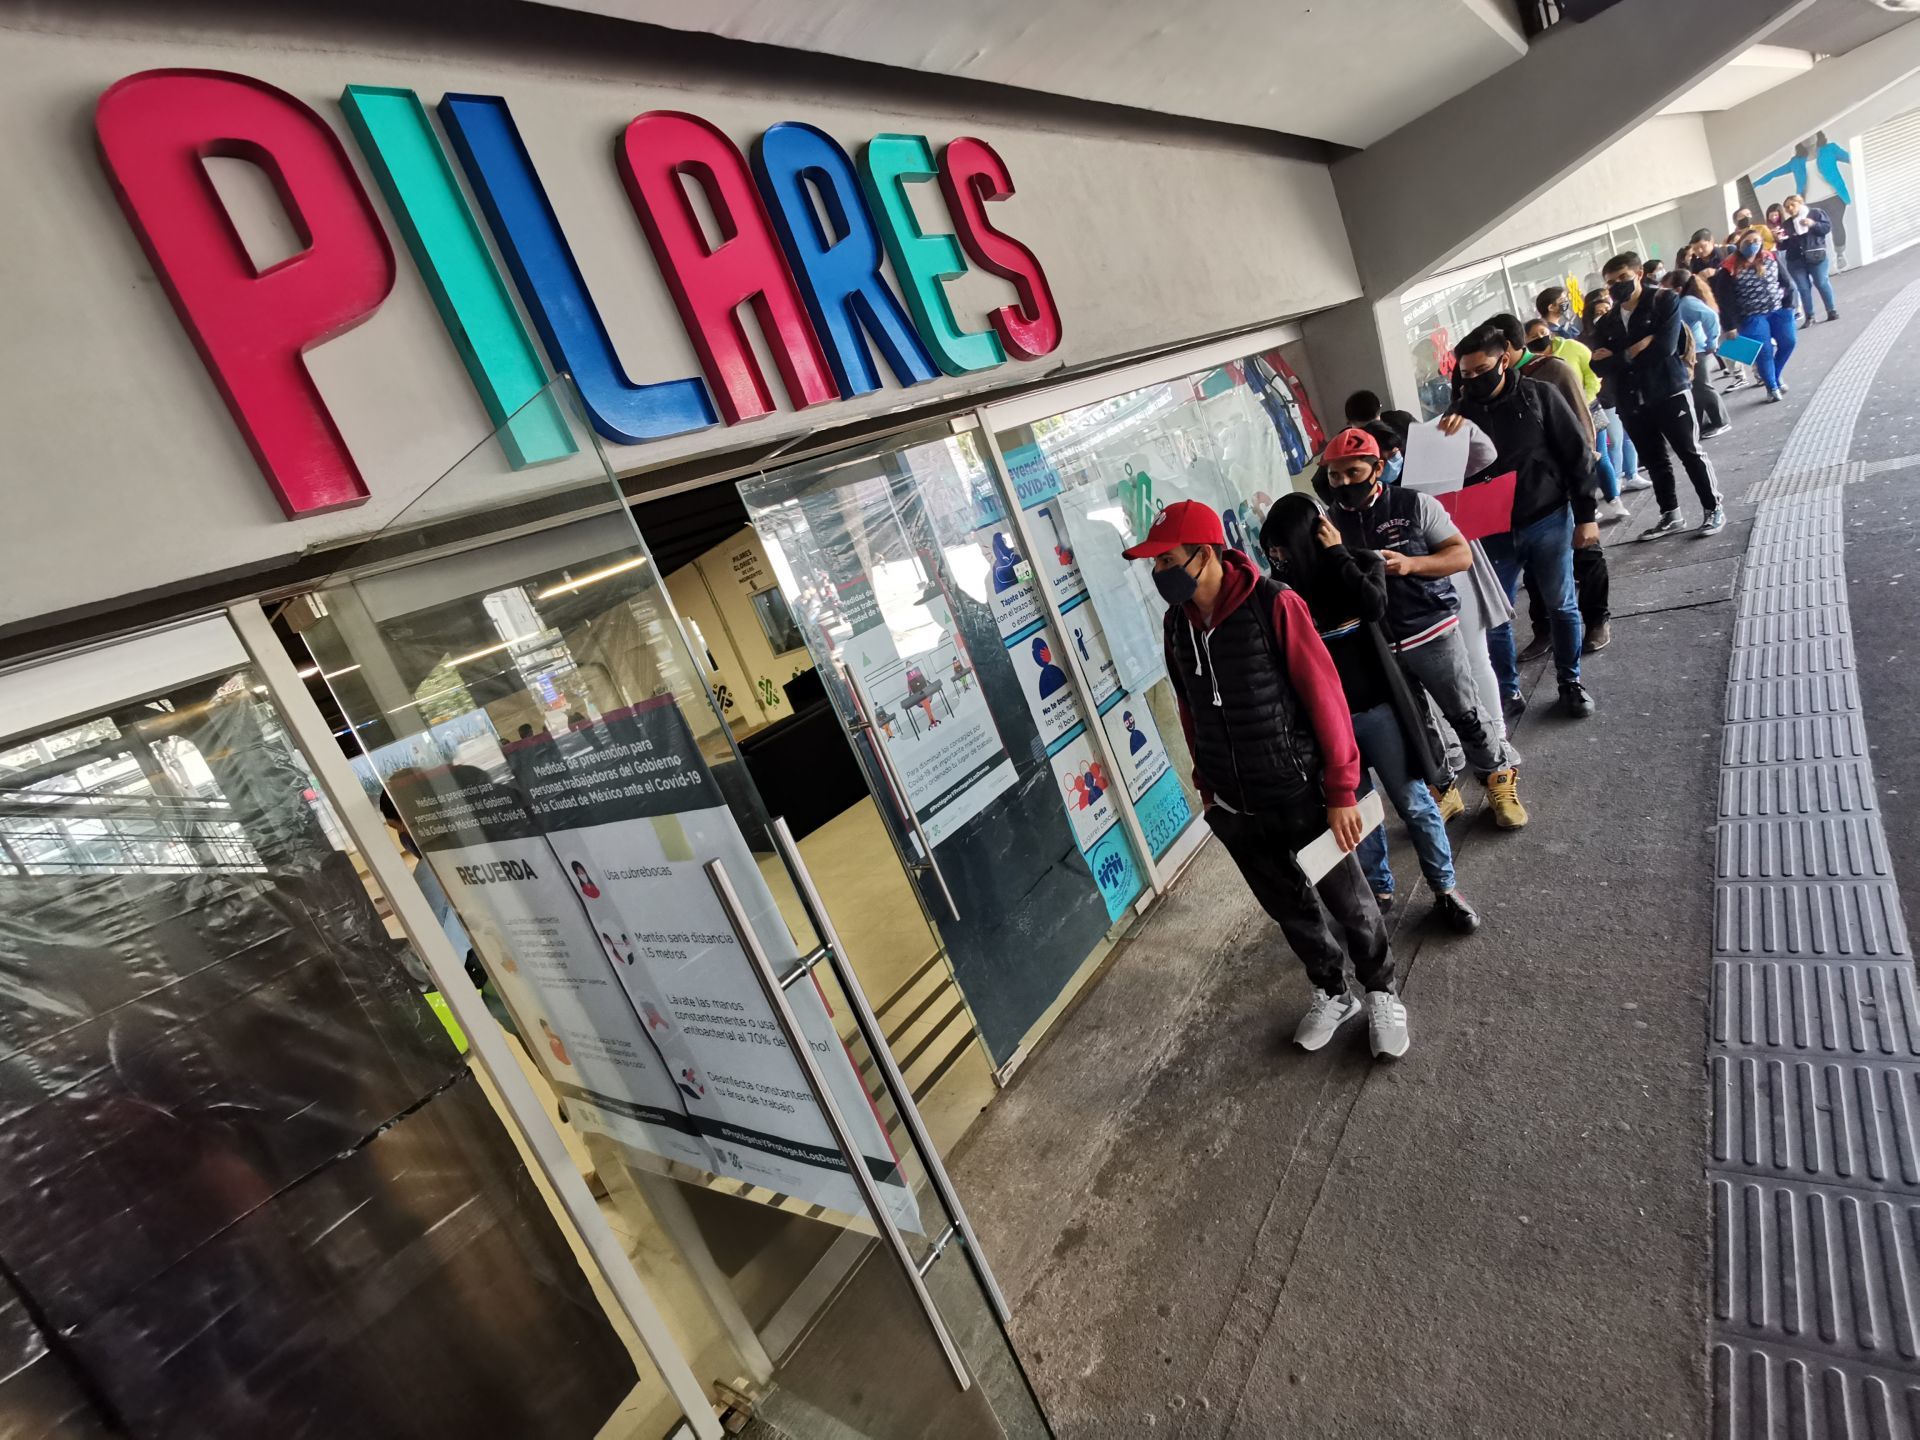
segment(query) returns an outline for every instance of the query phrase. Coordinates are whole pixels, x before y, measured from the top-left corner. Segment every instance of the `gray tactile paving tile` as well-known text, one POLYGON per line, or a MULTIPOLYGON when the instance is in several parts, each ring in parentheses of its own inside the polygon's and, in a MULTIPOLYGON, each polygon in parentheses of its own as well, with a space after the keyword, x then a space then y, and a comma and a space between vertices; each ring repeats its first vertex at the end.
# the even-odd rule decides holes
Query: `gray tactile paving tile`
POLYGON ((1875 792, 1850 630, 1842 516, 1843 487, 1867 473, 1847 456, 1861 408, 1881 363, 1920 309, 1919 283, 1889 304, 1828 376, 1787 441, 1772 474, 1745 497, 1759 505, 1740 577, 1721 746, 1709 1056, 1712 1098, 1707 1167, 1714 1217, 1712 1378, 1716 1435, 1814 1440, 1920 1440, 1920 1008, 1901 905, 1875 792))
POLYGON ((1814 963, 1798 961, 1719 960, 1714 964, 1711 1021, 1714 1048, 1729 1055, 1751 1050, 1775 1051, 1787 1059, 1801 1056, 1874 1057, 1893 1060, 1920 1059, 1920 1000, 1909 963, 1814 963))

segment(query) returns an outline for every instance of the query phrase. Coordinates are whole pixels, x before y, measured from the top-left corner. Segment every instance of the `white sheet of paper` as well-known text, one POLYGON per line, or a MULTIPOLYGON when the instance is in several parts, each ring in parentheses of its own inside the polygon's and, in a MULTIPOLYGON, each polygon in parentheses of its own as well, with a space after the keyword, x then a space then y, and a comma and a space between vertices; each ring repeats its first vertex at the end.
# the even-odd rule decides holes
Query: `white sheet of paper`
POLYGON ((1469 461, 1471 432, 1464 424, 1454 436, 1443 435, 1434 422, 1413 425, 1408 434, 1402 483, 1405 487, 1431 494, 1451 493, 1462 488, 1469 461))
MULTIPOLYGON (((1317 885, 1345 855, 1329 829, 1297 852, 1296 859, 1309 882, 1317 885)), ((1363 824, 1363 836, 1383 823, 1383 809, 1380 791, 1376 789, 1361 799, 1358 806, 1363 824)))

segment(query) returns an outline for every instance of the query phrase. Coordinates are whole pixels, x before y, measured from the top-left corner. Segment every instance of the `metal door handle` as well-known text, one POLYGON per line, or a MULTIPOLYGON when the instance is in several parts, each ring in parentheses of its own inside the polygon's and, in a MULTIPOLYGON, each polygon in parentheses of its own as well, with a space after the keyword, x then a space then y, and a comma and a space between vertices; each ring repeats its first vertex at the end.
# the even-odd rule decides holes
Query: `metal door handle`
POLYGON ((917 1267, 867 1165, 844 1114, 833 1097, 824 1074, 721 860, 713 859, 704 868, 753 972, 834 1136, 850 1174, 861 1193, 872 1220, 893 1253, 947 1359, 961 1391, 970 1389, 971 1379, 963 1359, 945 1323, 934 1304, 917 1267))
POLYGON ((892 1054, 875 1012, 844 954, 837 932, 783 816, 774 820, 770 828, 774 844, 794 878, 801 902, 825 951, 825 957, 842 989, 865 1043, 874 1057, 889 1091, 920 1154, 935 1189, 964 1240, 969 1260, 1003 1325, 1012 1319, 1005 1297, 991 1271, 960 1200, 918 1110, 909 1087, 892 1054))

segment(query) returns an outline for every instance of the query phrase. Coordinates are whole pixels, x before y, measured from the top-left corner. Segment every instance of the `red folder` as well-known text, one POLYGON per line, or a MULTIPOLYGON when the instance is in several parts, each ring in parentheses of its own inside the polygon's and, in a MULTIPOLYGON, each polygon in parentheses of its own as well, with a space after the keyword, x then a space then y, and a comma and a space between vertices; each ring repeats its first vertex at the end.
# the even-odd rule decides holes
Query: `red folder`
POLYGON ((1452 518, 1464 537, 1471 541, 1509 532, 1510 528, 1517 472, 1508 472, 1481 483, 1435 497, 1452 518))

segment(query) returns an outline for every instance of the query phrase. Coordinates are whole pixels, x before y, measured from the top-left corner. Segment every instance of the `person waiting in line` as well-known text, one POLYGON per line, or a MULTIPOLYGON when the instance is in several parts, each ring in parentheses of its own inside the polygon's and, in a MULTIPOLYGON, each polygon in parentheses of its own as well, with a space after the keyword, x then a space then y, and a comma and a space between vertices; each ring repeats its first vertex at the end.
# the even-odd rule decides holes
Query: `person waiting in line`
POLYGON ((1401 666, 1430 695, 1461 742, 1465 757, 1485 784, 1497 825, 1508 830, 1525 826, 1529 817, 1517 794, 1518 754, 1508 739, 1501 717, 1485 712, 1480 688, 1459 627, 1460 603, 1451 579, 1472 565, 1470 547, 1444 509, 1427 493, 1383 485, 1383 459, 1377 438, 1364 430, 1348 429, 1327 444, 1326 465, 1334 528, 1348 548, 1377 553, 1382 561, 1388 604, 1383 627, 1401 666))
POLYGON ((1166 605, 1164 653, 1207 822, 1306 969, 1316 993, 1293 1038, 1304 1050, 1321 1050, 1362 1008, 1346 977, 1349 962, 1363 989, 1374 1056, 1402 1056, 1410 1046, 1407 1010, 1395 991, 1394 962, 1382 917, 1354 853, 1364 832, 1356 801, 1361 762, 1339 677, 1302 596, 1258 572, 1250 558, 1227 546, 1219 512, 1196 500, 1167 505, 1141 543, 1122 552, 1127 560, 1152 560, 1154 584, 1166 605), (1295 854, 1329 829, 1343 857, 1316 883, 1309 881, 1295 854))
MULTIPOLYGON (((1618 408, 1618 385, 1612 376, 1596 371, 1602 383, 1594 414, 1597 429, 1602 428, 1601 445, 1610 462, 1612 477, 1604 470, 1597 472, 1604 500, 1617 501, 1621 494, 1651 488, 1651 482, 1641 470, 1637 451, 1626 430, 1618 408)), ((1588 298, 1580 340, 1588 349, 1590 366, 1597 322, 1612 310, 1612 301, 1602 284, 1588 298)))
POLYGON ((1704 513, 1698 534, 1710 537, 1724 528, 1725 518, 1714 468, 1700 446, 1698 414, 1694 403, 1691 340, 1681 319, 1678 297, 1669 290, 1645 286, 1643 266, 1635 252, 1623 252, 1609 260, 1603 271, 1615 309, 1595 328, 1600 343, 1592 355, 1596 371, 1617 376, 1624 422, 1652 476, 1660 516, 1639 538, 1650 541, 1686 530, 1679 506, 1672 456, 1677 456, 1691 481, 1704 513))
MULTIPOLYGON (((1604 434, 1606 422, 1600 403, 1604 383, 1591 367, 1591 349, 1580 341, 1557 336, 1546 318, 1527 321, 1525 336, 1525 355, 1519 363, 1524 373, 1543 356, 1551 354, 1571 367, 1581 383, 1583 396, 1595 436, 1595 470, 1604 498, 1596 513, 1603 525, 1627 517, 1628 511, 1619 498, 1619 481, 1604 434)), ((1522 659, 1533 658, 1523 653, 1522 659)))
POLYGON ((1735 237, 1734 253, 1727 262, 1727 272, 1734 283, 1740 312, 1739 334, 1761 346, 1753 365, 1770 403, 1779 403, 1787 389, 1783 372, 1797 345, 1797 327, 1777 256, 1768 246, 1761 228, 1750 227, 1735 237))
POLYGON ((1713 295, 1702 276, 1688 269, 1676 269, 1668 274, 1666 286, 1678 296, 1681 318, 1693 341, 1694 361, 1692 391, 1701 421, 1701 440, 1707 442, 1725 433, 1733 427, 1722 397, 1711 385, 1709 360, 1715 355, 1721 335, 1721 322, 1713 295))
POLYGON ((1645 283, 1649 285, 1658 285, 1664 283, 1664 276, 1667 268, 1664 261, 1656 257, 1650 257, 1644 262, 1643 269, 1645 283))
MULTIPOLYGON (((1380 628, 1389 613, 1389 586, 1384 559, 1373 550, 1349 550, 1340 532, 1309 496, 1292 492, 1274 502, 1259 539, 1276 577, 1303 596, 1339 675, 1362 760, 1361 795, 1370 787, 1366 772, 1371 769, 1404 822, 1440 919, 1458 933, 1473 933, 1481 917, 1458 891, 1450 841, 1429 785, 1443 772, 1415 700, 1380 628)), ((1361 843, 1358 854, 1381 909, 1391 908, 1395 885, 1383 827, 1375 827, 1361 843)), ((1424 494, 1415 497, 1439 508, 1424 494)))
MULTIPOLYGON (((1596 491, 1586 430, 1559 389, 1511 371, 1506 336, 1491 323, 1472 334, 1459 348, 1457 368, 1461 396, 1450 413, 1478 426, 1493 441, 1497 458, 1480 480, 1511 471, 1516 476, 1509 533, 1489 537, 1485 544, 1509 600, 1515 598, 1523 571, 1540 590, 1551 627, 1560 708, 1573 717, 1591 716, 1596 706, 1582 680, 1580 662, 1584 631, 1575 589, 1573 550, 1599 544, 1596 491)), ((1489 634, 1490 653, 1510 715, 1524 709, 1511 624, 1489 634)))
POLYGON ((1555 336, 1572 341, 1579 340, 1581 325, 1568 291, 1563 286, 1552 286, 1540 292, 1535 301, 1537 314, 1555 336))
POLYGON ((1829 322, 1837 320, 1839 316, 1830 279, 1829 239, 1833 228, 1832 222, 1822 210, 1808 205, 1801 195, 1795 194, 1787 197, 1782 206, 1787 234, 1780 248, 1789 277, 1797 292, 1806 325, 1814 324, 1813 292, 1818 289, 1829 322))
POLYGON ((1381 422, 1404 436, 1415 422, 1414 417, 1406 411, 1384 409, 1380 396, 1371 390, 1359 390, 1348 396, 1343 408, 1348 426, 1362 427, 1381 422))
MULTIPOLYGON (((1516 374, 1524 372, 1528 378, 1549 381, 1564 395, 1587 434, 1590 456, 1599 454, 1595 417, 1588 407, 1588 395, 1572 364, 1553 356, 1537 356, 1526 348, 1526 331, 1515 316, 1502 313, 1485 322, 1506 340, 1508 363, 1516 374)), ((1584 625, 1583 654, 1603 647, 1608 641, 1610 582, 1603 548, 1598 542, 1577 549, 1574 559, 1575 584, 1584 625)), ((1536 583, 1530 576, 1527 582, 1530 618, 1534 626, 1533 639, 1518 658, 1527 662, 1545 655, 1553 646, 1550 613, 1536 583)), ((1614 518, 1611 506, 1604 511, 1596 504, 1595 520, 1614 518)), ((1607 488, 1604 476, 1597 480, 1602 497, 1607 488)))

